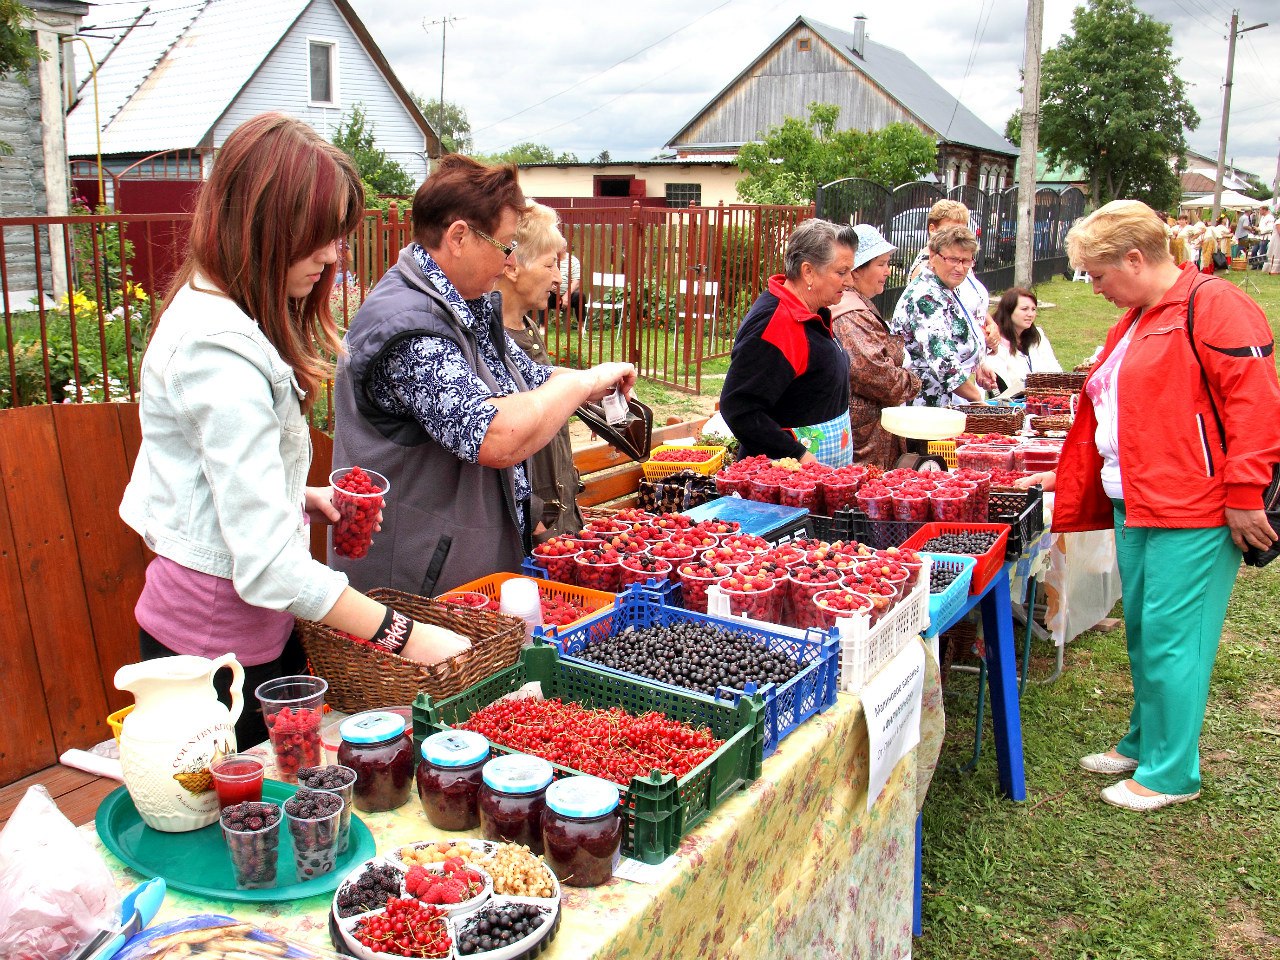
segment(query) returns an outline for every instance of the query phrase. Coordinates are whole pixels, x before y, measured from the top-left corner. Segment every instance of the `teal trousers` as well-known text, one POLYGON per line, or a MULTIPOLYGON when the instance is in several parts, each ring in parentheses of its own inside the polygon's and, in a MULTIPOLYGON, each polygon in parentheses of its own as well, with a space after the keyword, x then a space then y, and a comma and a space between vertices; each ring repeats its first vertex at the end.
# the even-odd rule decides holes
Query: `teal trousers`
POLYGON ((1207 705, 1209 686, 1230 595, 1243 557, 1232 541, 1229 528, 1127 528, 1123 501, 1115 500, 1115 533, 1134 698, 1129 731, 1116 747, 1120 754, 1140 761, 1133 778, 1144 787, 1165 794, 1188 794, 1200 791, 1199 740, 1207 705))

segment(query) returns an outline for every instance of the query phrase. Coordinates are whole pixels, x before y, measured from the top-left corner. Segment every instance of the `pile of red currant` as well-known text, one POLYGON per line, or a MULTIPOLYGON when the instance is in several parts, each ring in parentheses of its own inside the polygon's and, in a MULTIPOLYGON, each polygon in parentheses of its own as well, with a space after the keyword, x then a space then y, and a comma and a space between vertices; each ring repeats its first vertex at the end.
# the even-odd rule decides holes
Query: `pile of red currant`
POLYGON ((634 776, 646 777, 654 768, 681 778, 710 756, 723 744, 706 729, 695 728, 652 711, 636 717, 617 707, 607 709, 587 708, 572 701, 526 699, 497 701, 476 712, 462 727, 484 735, 490 742, 541 757, 553 763, 626 786, 634 776))
POLYGON ((388 899, 384 913, 358 921, 353 931, 354 937, 372 952, 415 958, 443 958, 450 956, 452 945, 445 921, 445 911, 437 906, 426 904, 414 898, 402 899, 393 897, 388 899))

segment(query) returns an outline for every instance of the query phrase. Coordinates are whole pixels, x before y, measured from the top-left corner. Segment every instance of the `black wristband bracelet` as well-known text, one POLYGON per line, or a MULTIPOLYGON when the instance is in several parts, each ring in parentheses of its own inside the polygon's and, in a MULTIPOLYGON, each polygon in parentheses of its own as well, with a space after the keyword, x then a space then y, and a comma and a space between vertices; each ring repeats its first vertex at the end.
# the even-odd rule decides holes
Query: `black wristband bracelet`
POLYGON ((380 626, 369 642, 373 645, 392 653, 399 653, 406 645, 412 626, 412 620, 387 606, 387 611, 380 626))

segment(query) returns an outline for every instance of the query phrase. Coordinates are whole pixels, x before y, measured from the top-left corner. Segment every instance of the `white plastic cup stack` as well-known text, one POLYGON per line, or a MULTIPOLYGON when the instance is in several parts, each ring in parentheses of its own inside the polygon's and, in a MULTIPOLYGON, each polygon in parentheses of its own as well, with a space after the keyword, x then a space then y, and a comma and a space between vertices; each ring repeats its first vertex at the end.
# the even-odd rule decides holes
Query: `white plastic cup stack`
POLYGON ((513 578, 501 584, 499 612, 524 619, 526 626, 526 642, 531 641, 534 628, 543 625, 540 596, 537 583, 533 579, 523 578, 513 578))

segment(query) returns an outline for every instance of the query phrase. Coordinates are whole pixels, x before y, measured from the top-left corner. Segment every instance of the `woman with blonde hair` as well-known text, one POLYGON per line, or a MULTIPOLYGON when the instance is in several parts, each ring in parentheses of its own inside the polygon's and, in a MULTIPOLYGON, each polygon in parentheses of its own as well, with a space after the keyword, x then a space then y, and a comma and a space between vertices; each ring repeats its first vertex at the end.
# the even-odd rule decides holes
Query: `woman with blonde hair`
MULTIPOLYGON (((119 513, 154 553, 136 609, 143 659, 182 653, 213 657, 232 651, 243 666, 248 689, 280 675, 305 672, 306 659, 293 631, 295 617, 316 620, 405 656, 434 663, 468 649, 469 642, 453 632, 414 622, 352 589, 344 575, 311 558, 307 521, 327 524, 339 518, 328 487, 304 487, 312 454, 307 418, 340 345, 329 305, 339 242, 355 229, 364 213, 361 180, 348 157, 302 122, 279 114, 264 114, 243 123, 226 140, 193 210, 188 257, 178 272, 142 363, 140 413, 142 444, 119 513)), ((267 739, 260 711, 245 709, 236 725, 237 742, 246 746, 267 739)), ((221 672, 216 682, 225 702, 228 686, 221 672)))
MULTIPOLYGON (((559 229, 558 218, 554 210, 539 203, 531 203, 518 222, 514 238, 515 254, 505 263, 493 297, 508 337, 536 363, 550 365, 544 341, 534 317, 539 309, 545 308, 549 295, 557 291, 562 278, 561 265, 567 255, 567 244, 559 229)), ((574 466, 571 436, 567 422, 547 445, 532 455, 531 462, 531 517, 535 519, 534 539, 539 542, 561 534, 571 534, 583 529, 583 518, 576 501, 579 485, 579 476, 574 466)))
POLYGON ((1280 386, 1277 382, 1272 334, 1265 313, 1234 284, 1200 276, 1193 265, 1175 266, 1168 252, 1163 227, 1141 201, 1113 201, 1078 223, 1067 236, 1071 265, 1089 272, 1095 292, 1126 311, 1109 333, 1098 362, 1083 387, 1056 473, 1027 478, 1056 490, 1054 532, 1114 528, 1134 696, 1128 731, 1113 749, 1081 758, 1081 767, 1092 773, 1133 776, 1102 789, 1102 800, 1130 810, 1146 811, 1196 798, 1201 790, 1198 744, 1226 609, 1245 548, 1267 549, 1275 539, 1261 499, 1280 454, 1280 386))

